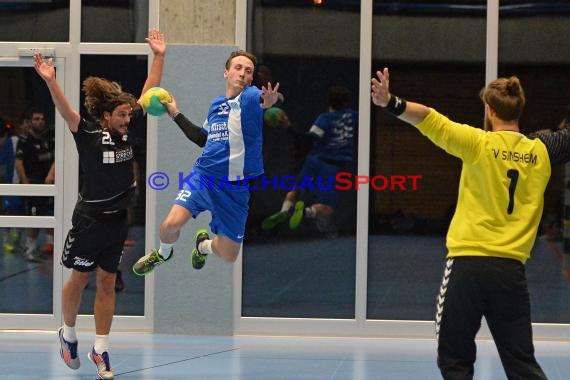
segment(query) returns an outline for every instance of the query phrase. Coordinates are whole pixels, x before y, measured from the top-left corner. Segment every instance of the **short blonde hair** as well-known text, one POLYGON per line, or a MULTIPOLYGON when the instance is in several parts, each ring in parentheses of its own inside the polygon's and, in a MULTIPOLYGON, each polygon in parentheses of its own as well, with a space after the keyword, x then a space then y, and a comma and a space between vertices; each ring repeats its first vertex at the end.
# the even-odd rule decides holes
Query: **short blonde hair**
POLYGON ((234 58, 240 56, 244 56, 250 59, 255 67, 257 64, 257 58, 253 54, 243 50, 238 50, 233 52, 232 52, 228 58, 225 64, 225 68, 228 69, 230 68, 231 62, 234 58))
POLYGON ((501 120, 508 121, 518 121, 522 114, 525 104, 525 94, 519 79, 515 75, 508 78, 498 78, 480 91, 480 98, 495 111, 497 115, 501 120))

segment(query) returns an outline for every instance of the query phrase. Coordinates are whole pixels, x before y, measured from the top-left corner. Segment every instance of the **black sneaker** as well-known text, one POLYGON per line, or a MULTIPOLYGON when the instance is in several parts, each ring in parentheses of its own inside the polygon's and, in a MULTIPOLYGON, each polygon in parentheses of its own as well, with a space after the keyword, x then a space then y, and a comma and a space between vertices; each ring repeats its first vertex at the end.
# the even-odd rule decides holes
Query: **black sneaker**
POLYGON ((146 275, 154 270, 158 266, 171 259, 173 255, 173 249, 171 249, 171 253, 167 259, 164 259, 157 250, 152 250, 151 253, 140 258, 133 266, 133 271, 136 275, 141 276, 146 275))
POLYGON ((193 268, 199 270, 206 264, 207 254, 200 253, 198 247, 201 242, 205 240, 210 239, 206 229, 201 229, 196 232, 195 241, 195 247, 192 251, 191 256, 191 263, 193 268))

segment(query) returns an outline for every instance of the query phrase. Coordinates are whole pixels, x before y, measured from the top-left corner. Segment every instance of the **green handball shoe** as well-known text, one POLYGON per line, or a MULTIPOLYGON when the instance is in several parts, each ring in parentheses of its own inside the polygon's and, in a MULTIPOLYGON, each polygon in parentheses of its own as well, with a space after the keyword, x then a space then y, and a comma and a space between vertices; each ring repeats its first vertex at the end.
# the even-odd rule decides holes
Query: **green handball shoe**
POLYGON ((206 229, 201 229, 196 232, 195 239, 195 247, 192 251, 191 256, 191 263, 193 268, 199 270, 206 264, 207 254, 200 253, 198 247, 201 242, 205 240, 210 239, 206 229))
POLYGON ((261 228, 264 230, 271 230, 275 228, 277 226, 286 222, 288 218, 288 212, 286 211, 283 211, 273 214, 262 221, 261 228))
POLYGON ((304 217, 305 211, 305 205, 303 201, 297 201, 294 206, 294 210, 289 220, 289 226, 290 230, 295 230, 298 228, 302 221, 304 217))
POLYGON ((140 276, 144 276, 151 272, 158 266, 171 259, 173 255, 173 250, 172 248, 169 256, 166 260, 159 254, 158 250, 153 249, 150 254, 144 256, 139 259, 133 266, 133 271, 136 275, 140 276))

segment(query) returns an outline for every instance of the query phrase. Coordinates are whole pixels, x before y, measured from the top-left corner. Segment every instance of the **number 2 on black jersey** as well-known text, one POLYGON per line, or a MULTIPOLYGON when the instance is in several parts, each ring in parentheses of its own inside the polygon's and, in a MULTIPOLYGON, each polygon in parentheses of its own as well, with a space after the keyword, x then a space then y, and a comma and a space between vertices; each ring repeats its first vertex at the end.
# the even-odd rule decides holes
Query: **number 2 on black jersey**
POLYGON ((515 191, 519 176, 519 174, 518 170, 513 169, 509 169, 507 172, 507 176, 510 180, 510 183, 508 191, 509 193, 509 201, 507 209, 507 214, 512 214, 514 207, 514 197, 515 191))

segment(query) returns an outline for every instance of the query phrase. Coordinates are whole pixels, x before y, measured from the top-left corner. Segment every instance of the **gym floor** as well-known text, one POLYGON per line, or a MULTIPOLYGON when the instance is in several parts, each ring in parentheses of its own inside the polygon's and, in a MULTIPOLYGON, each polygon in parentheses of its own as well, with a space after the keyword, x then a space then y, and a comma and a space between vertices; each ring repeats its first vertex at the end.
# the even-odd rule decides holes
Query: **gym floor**
MULTIPOLYGON (((211 337, 138 333, 112 333, 111 338, 110 360, 117 379, 136 379, 265 380, 326 380, 355 379, 425 380, 442 379, 436 364, 436 340, 412 340, 345 338, 269 337, 238 336, 234 337, 211 337)), ((61 360, 59 354, 59 341, 56 332, 0 332, 0 378, 13 380, 26 379, 97 379, 95 367, 86 357, 94 338, 90 333, 79 333, 79 352, 82 366, 77 370, 70 370, 61 360)), ((566 380, 570 371, 570 362, 568 358, 570 342, 536 342, 536 356, 549 380, 566 380)), ((506 379, 493 341, 478 341, 478 357, 475 368, 475 380, 499 380, 506 379)))

